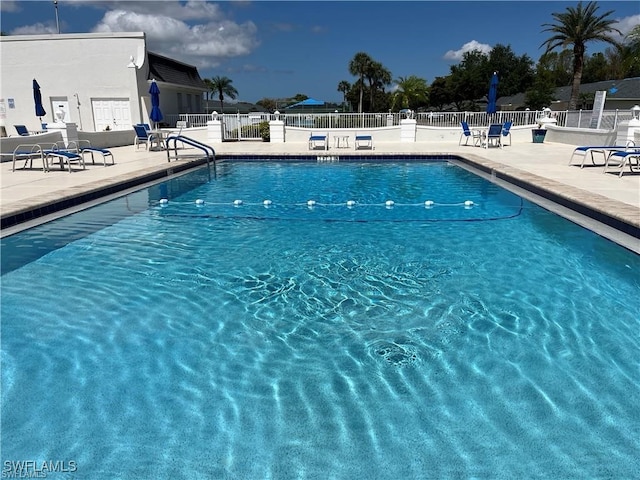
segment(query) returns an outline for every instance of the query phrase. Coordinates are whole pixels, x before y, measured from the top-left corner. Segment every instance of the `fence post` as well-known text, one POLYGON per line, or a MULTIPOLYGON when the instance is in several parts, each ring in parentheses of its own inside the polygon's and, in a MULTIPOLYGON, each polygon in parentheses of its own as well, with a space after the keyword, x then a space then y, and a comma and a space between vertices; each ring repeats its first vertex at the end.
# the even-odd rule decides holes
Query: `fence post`
POLYGON ((207 121, 207 140, 210 142, 223 142, 223 130, 222 123, 218 117, 217 111, 213 111, 211 115, 211 120, 207 121))

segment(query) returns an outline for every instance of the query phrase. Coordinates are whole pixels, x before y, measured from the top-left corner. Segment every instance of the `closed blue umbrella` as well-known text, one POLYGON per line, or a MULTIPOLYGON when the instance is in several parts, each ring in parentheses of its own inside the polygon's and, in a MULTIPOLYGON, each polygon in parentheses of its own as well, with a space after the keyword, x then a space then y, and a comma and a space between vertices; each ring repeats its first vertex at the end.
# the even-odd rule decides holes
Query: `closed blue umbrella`
POLYGON ((42 102, 42 98, 41 94, 40 87, 36 79, 33 79, 33 91, 35 107, 35 112, 36 116, 40 118, 46 115, 46 112, 43 107, 42 102))
POLYGON ((487 107, 486 111, 488 114, 492 114, 496 113, 497 109, 496 103, 497 99, 498 77, 496 72, 494 72, 491 79, 490 84, 489 90, 487 107))
POLYGON ((149 116, 150 120, 157 124, 163 119, 163 115, 159 107, 160 103, 159 97, 160 91, 155 79, 152 80, 149 92, 151 96, 151 100, 152 108, 149 116))

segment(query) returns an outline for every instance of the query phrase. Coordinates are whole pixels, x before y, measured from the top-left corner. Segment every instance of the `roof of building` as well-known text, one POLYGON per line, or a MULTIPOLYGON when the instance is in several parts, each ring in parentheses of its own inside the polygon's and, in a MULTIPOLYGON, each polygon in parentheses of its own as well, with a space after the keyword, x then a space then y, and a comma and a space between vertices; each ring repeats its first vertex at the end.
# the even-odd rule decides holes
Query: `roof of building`
MULTIPOLYGON (((591 94, 597 91, 607 91, 607 99, 640 101, 640 77, 633 77, 619 80, 609 80, 584 84, 579 87, 582 94, 591 94)), ((497 104, 502 106, 507 105, 524 105, 525 101, 525 93, 520 93, 512 96, 507 96, 499 98, 497 104)), ((554 93, 554 101, 567 102, 570 100, 571 90, 571 86, 557 87, 554 93)))
POLYGON ((208 90, 207 86, 201 78, 195 66, 189 65, 148 51, 149 71, 149 79, 182 86, 186 86, 200 89, 204 91, 208 90))

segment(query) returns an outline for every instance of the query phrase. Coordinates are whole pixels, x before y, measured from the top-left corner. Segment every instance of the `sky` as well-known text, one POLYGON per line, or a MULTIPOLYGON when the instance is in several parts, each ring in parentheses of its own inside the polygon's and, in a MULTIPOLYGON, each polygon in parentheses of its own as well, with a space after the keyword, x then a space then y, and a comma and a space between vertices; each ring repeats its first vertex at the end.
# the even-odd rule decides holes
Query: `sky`
MULTIPOLYGON (((328 102, 342 102, 342 94, 336 89, 342 79, 352 83, 357 79, 348 72, 348 64, 357 52, 364 52, 390 70, 394 79, 415 75, 430 83, 438 76, 448 76, 451 66, 459 63, 464 52, 475 49, 488 52, 497 44, 508 45, 517 56, 528 55, 535 63, 543 52, 540 46, 550 35, 542 24, 554 22, 552 13, 561 13, 578 2, 545 1, 321 1, 203 1, 57 0, 57 23, 55 1, 26 1, 0 0, 0 27, 8 35, 58 33, 70 33, 109 32, 146 32, 148 50, 197 67, 201 77, 225 76, 231 79, 241 101, 255 102, 263 98, 279 99, 301 94, 328 102)), ((617 28, 625 34, 640 23, 640 9, 635 1, 599 1, 599 15, 611 10, 617 28)), ((608 43, 588 44, 587 55, 604 50, 608 43)))

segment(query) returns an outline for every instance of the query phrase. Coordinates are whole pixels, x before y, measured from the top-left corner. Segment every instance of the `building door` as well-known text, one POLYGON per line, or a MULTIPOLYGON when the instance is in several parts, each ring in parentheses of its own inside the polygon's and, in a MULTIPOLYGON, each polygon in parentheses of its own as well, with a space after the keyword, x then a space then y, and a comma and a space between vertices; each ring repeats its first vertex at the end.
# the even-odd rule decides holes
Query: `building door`
POLYGON ((92 99, 92 107, 95 129, 95 131, 116 130, 125 130, 132 129, 129 99, 92 99))
POLYGON ((61 121, 64 123, 69 123, 73 120, 71 120, 69 104, 67 97, 51 97, 51 104, 52 108, 51 113, 51 122, 57 122, 56 112, 60 111, 64 113, 64 115, 61 121))

